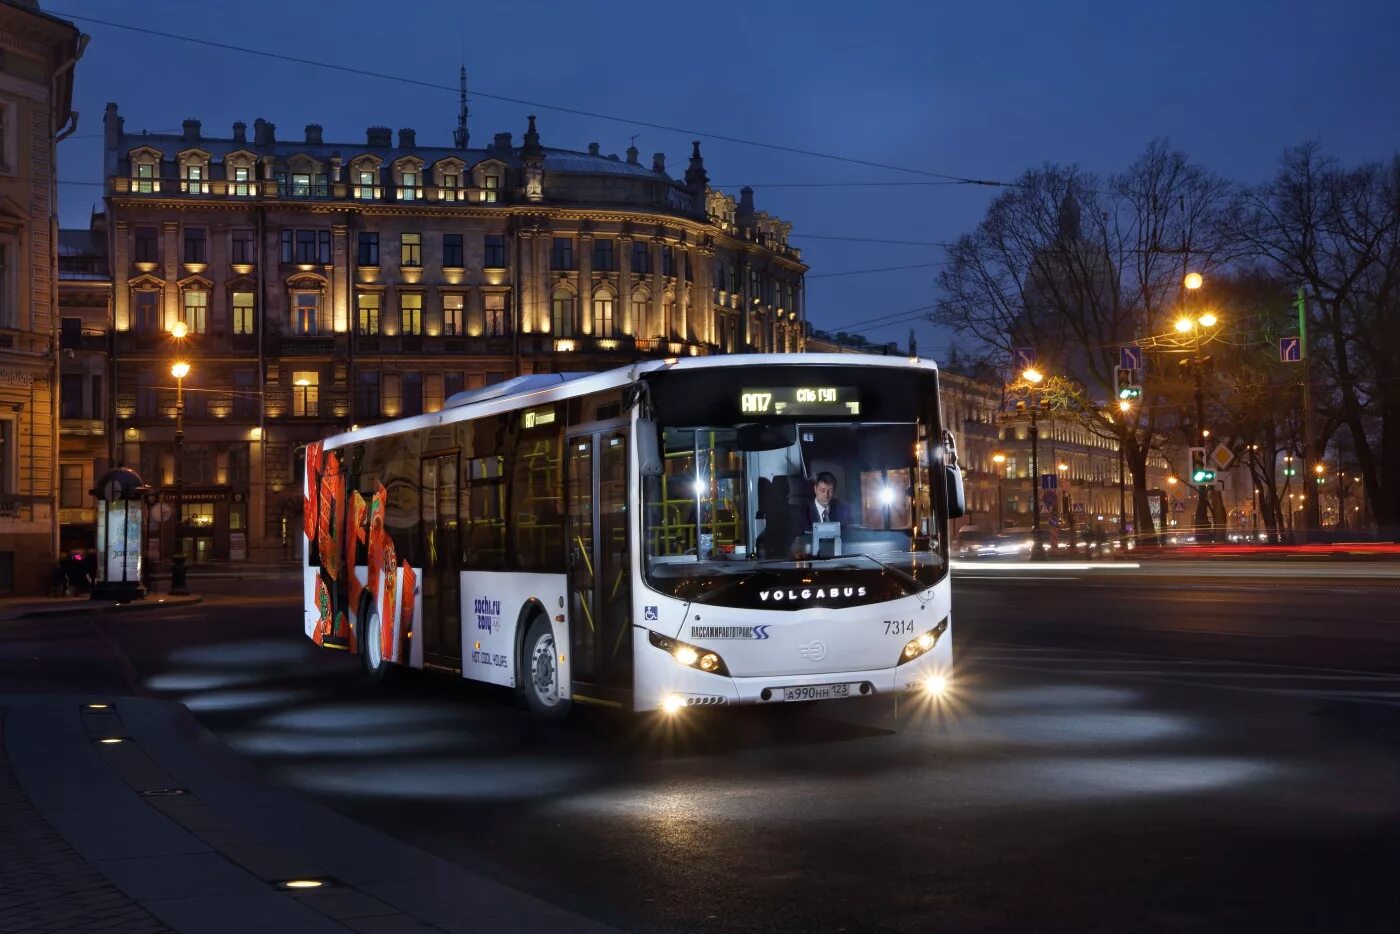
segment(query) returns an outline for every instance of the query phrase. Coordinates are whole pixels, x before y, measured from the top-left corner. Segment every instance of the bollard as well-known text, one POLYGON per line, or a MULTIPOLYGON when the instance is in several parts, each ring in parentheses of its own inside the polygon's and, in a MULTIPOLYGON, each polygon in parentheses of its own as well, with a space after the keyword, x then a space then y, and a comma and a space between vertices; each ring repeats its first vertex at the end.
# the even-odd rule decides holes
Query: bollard
POLYGON ((169 591, 169 595, 188 595, 186 580, 187 570, 185 565, 186 559, 184 555, 176 555, 172 559, 171 581, 169 591))

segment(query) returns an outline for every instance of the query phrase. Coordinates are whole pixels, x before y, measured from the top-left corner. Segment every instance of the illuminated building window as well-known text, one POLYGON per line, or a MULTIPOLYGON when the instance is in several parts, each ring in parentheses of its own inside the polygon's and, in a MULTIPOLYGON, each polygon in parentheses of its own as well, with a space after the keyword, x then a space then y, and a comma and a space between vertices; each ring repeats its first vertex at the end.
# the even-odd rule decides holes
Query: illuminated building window
POLYGON ((400 308, 401 334, 405 336, 421 336, 423 332, 422 314, 423 310, 423 295, 419 293, 400 293, 400 308))
POLYGON ((611 292, 600 291, 593 296, 593 318, 592 325, 595 336, 602 337, 614 337, 614 297, 611 292))
POLYGON ((150 162, 143 162, 134 166, 134 190, 138 193, 153 193, 159 191, 159 181, 156 176, 156 165, 150 162))
POLYGON ((252 292, 234 292, 232 296, 233 333, 247 335, 255 334, 255 314, 254 297, 252 292))
POLYGON ((232 170, 232 177, 231 194, 240 197, 246 197, 255 193, 255 187, 252 183, 253 179, 252 168, 248 166, 234 166, 232 170))
POLYGON ((572 292, 566 289, 560 288, 553 293, 551 304, 551 329, 555 337, 571 337, 574 332, 574 296, 572 292))
POLYGON ((379 293, 364 292, 357 294, 357 310, 356 333, 365 336, 374 336, 380 334, 381 297, 379 293))
POLYGON ((487 203, 497 203, 499 198, 500 180, 499 176, 495 175, 486 175, 483 179, 483 185, 482 200, 487 203))
POLYGON ((419 174, 414 171, 404 171, 401 176, 398 192, 398 200, 415 200, 421 197, 421 187, 419 183, 419 174))
POLYGON ((401 255, 400 266, 405 267, 421 267, 422 237, 421 233, 402 233, 401 238, 401 255))
POLYGON ((448 336, 458 336, 464 333, 463 326, 464 296, 460 294, 448 294, 443 296, 443 335, 448 336))
POLYGON ((190 289, 183 292, 183 314, 182 318, 189 332, 195 334, 202 334, 207 332, 208 292, 200 289, 190 289))
POLYGON ((461 199, 460 182, 460 175, 454 174, 446 174, 442 176, 441 195, 441 200, 446 201, 457 201, 461 199))
POLYGON ((295 371, 293 375, 292 400, 292 414, 297 417, 316 417, 319 413, 319 373, 315 371, 295 371))
POLYGON ((317 293, 301 292, 294 295, 293 330, 296 335, 313 336, 319 332, 319 309, 320 297, 317 293))
POLYGON ((493 337, 506 336, 509 332, 509 325, 506 309, 506 295, 499 293, 489 293, 483 296, 486 337, 493 337))
POLYGON ((201 163, 186 163, 182 168, 181 192, 191 194, 207 194, 209 190, 207 179, 207 167, 201 163))

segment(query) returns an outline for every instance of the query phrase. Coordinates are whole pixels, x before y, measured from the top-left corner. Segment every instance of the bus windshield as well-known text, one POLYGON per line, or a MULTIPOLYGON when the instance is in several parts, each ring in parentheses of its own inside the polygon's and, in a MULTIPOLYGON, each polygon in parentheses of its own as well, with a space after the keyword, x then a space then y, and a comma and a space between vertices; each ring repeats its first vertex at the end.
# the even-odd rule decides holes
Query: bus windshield
MULTIPOLYGON (((869 602, 915 593, 935 584, 946 571, 945 550, 930 481, 928 442, 934 428, 928 419, 918 417, 912 393, 900 406, 885 404, 874 419, 777 417, 704 424, 668 423, 664 403, 659 410, 663 472, 643 481, 645 571, 648 587, 692 602, 762 606, 767 595, 789 587, 849 586, 869 602)), ((771 394, 777 399, 807 397, 789 387, 771 394)))

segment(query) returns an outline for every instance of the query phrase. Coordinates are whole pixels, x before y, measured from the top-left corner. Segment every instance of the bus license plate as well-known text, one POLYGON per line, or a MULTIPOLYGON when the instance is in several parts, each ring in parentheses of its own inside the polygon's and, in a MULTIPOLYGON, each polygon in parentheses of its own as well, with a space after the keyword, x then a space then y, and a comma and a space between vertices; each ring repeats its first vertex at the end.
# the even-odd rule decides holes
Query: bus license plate
POLYGON ((847 683, 839 683, 788 687, 783 688, 783 702, 799 702, 849 697, 851 685, 847 683))

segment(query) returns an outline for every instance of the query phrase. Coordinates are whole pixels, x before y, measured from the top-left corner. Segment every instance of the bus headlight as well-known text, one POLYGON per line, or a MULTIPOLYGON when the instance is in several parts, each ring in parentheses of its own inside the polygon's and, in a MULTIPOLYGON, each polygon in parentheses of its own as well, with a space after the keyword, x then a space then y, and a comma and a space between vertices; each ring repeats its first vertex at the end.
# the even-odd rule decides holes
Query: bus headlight
POLYGON ((901 665, 912 661, 926 653, 936 646, 940 638, 947 630, 950 621, 946 616, 936 627, 917 636, 905 645, 896 664, 901 665))
POLYGON ((676 640, 655 632, 648 631, 649 640, 652 645, 672 655, 678 664, 708 673, 728 676, 727 668, 723 660, 717 653, 676 640))

